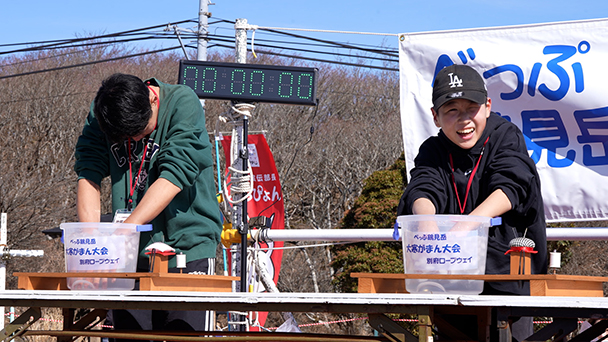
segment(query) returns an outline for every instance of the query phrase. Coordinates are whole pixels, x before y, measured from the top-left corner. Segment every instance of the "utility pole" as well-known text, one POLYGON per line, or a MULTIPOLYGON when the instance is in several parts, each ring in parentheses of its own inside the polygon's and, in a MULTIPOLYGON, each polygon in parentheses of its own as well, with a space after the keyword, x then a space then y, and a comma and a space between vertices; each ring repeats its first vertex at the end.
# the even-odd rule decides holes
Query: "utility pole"
POLYGON ((202 61, 207 61, 207 47, 208 19, 211 15, 209 8, 210 0, 200 0, 199 5, 199 13, 197 47, 197 60, 202 61))

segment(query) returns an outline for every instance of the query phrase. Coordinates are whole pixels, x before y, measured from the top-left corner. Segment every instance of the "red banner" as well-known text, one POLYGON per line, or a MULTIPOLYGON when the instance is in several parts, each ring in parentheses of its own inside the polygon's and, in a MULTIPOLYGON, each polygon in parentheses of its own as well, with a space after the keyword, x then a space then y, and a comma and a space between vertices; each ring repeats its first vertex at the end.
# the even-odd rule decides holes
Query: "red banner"
MULTIPOLYGON (((247 209, 249 218, 263 216, 269 219, 271 223, 271 229, 284 229, 284 209, 283 196, 278 174, 273 157, 264 135, 260 134, 248 135, 248 147, 250 166, 253 172, 254 180, 253 193, 247 203, 247 209)), ((268 271, 276 285, 279 276, 283 252, 281 249, 277 250, 270 249, 265 252, 268 271)), ((223 136, 221 140, 222 145, 226 159, 227 167, 231 164, 230 150, 231 140, 231 136, 223 136)), ((272 242, 268 243, 260 243, 262 248, 279 248, 283 247, 283 242, 272 242)), ((260 325, 263 326, 266 319, 267 313, 260 312, 258 319, 260 325)), ((263 288, 263 284, 257 284, 258 286, 263 288)))

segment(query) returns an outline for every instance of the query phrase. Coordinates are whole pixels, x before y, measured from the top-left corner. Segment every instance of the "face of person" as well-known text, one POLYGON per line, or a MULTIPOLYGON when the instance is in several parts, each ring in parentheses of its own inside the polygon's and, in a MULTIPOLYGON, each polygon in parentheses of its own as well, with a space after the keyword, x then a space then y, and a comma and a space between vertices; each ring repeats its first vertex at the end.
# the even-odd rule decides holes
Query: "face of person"
POLYGON ((135 141, 139 141, 150 134, 155 130, 157 124, 159 99, 157 97, 158 91, 154 92, 150 91, 150 101, 152 114, 150 118, 148 123, 143 131, 138 135, 130 138, 135 141))
POLYGON ((441 128, 445 135, 455 144, 461 148, 467 150, 473 147, 481 137, 485 128, 487 119, 490 115, 491 111, 491 99, 487 98, 486 104, 481 104, 465 99, 458 99, 452 100, 443 105, 436 111, 432 108, 433 117, 436 126, 441 128))
POLYGON ((135 141, 139 141, 153 132, 156 126, 156 119, 154 118, 155 119, 151 118, 155 115, 152 115, 152 116, 143 132, 136 136, 131 138, 135 141))

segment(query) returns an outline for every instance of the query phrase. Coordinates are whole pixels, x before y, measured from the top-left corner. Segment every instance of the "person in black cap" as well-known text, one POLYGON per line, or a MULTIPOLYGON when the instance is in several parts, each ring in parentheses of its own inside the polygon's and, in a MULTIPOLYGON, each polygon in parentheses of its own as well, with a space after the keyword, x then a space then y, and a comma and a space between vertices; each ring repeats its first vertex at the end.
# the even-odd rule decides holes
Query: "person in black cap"
MULTIPOLYGON (((488 96, 484 80, 475 69, 465 65, 452 65, 438 71, 433 84, 433 106, 431 110, 435 125, 440 128, 439 133, 423 142, 415 159, 415 166, 411 171, 411 178, 399 203, 398 215, 427 214, 457 214, 493 217, 502 216, 502 225, 490 228, 489 232, 486 265, 486 274, 510 274, 510 257, 505 254, 512 239, 524 236, 535 242, 537 253, 532 256, 532 273, 547 273, 547 255, 544 207, 541 195, 540 181, 535 164, 528 154, 523 134, 517 126, 491 111, 492 101, 488 96)), ((509 282, 489 282, 484 284, 483 294, 502 295, 529 295, 529 283, 509 282)), ((513 338, 518 341, 532 335, 532 317, 525 317, 512 325, 513 338)))

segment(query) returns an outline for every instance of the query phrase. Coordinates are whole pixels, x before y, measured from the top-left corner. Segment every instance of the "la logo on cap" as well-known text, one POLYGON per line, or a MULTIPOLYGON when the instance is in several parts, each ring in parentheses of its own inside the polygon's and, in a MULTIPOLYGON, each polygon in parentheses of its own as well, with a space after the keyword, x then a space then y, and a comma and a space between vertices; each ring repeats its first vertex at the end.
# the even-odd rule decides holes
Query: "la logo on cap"
POLYGON ((455 75, 452 73, 449 74, 450 79, 450 83, 449 84, 450 88, 460 87, 464 86, 462 84, 462 80, 456 75, 455 75))

